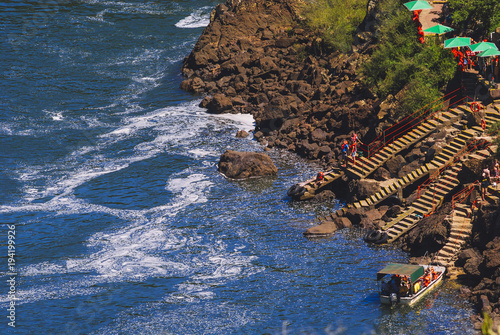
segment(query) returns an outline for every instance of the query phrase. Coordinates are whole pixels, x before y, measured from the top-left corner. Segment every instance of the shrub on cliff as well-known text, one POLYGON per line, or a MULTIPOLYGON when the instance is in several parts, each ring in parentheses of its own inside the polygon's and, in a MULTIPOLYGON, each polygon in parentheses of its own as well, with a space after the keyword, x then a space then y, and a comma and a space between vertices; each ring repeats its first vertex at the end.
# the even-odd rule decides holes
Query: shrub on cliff
POLYGON ((465 0, 449 0, 448 3, 452 12, 452 17, 454 24, 458 26, 463 30, 471 28, 479 31, 484 35, 495 30, 495 28, 500 27, 500 2, 497 0, 477 0, 473 1, 465 0))
POLYGON ((363 20, 366 14, 367 0, 353 0, 349 1, 341 0, 312 0, 310 6, 305 9, 303 13, 306 19, 306 23, 310 28, 319 30, 327 47, 344 52, 350 51, 353 40, 353 35, 358 26, 363 20))
POLYGON ((444 49, 434 38, 426 37, 426 41, 423 45, 418 41, 417 30, 412 20, 410 12, 399 1, 389 0, 383 0, 380 5, 381 19, 379 29, 377 50, 373 54, 370 60, 365 65, 363 69, 366 84, 370 86, 381 99, 385 99, 390 94, 395 95, 404 89, 401 100, 402 114, 405 115, 411 113, 442 96, 440 90, 454 75, 456 68, 456 64, 450 51, 444 49))

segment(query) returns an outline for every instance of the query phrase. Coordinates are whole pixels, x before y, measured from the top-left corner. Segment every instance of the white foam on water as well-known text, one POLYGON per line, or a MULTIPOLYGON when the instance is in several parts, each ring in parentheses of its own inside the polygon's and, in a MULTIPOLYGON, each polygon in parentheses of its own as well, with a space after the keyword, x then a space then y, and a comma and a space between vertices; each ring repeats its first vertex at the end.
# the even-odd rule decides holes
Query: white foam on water
POLYGON ((255 121, 254 117, 250 114, 243 114, 239 113, 237 114, 214 114, 213 117, 217 119, 230 121, 240 127, 245 130, 251 130, 255 128, 255 121))
POLYGON ((171 14, 175 11, 169 10, 165 10, 160 7, 156 2, 136 3, 119 1, 113 1, 91 0, 84 0, 88 4, 96 4, 100 6, 108 6, 107 11, 113 13, 137 14, 160 15, 171 14))
MULTIPOLYGON (((83 296, 97 294, 105 289, 92 286, 98 283, 90 276, 85 276, 79 280, 73 281, 67 281, 59 285, 55 285, 48 280, 45 281, 49 282, 41 281, 37 282, 36 287, 25 289, 20 285, 16 291, 16 305, 20 305, 42 300, 49 300, 66 298, 72 296, 83 296)), ((0 295, 0 304, 6 304, 10 301, 7 295, 0 295)))
POLYGON ((174 25, 179 28, 202 28, 207 26, 210 22, 210 14, 213 7, 209 6, 205 6, 196 10, 188 16, 182 19, 174 25))
MULTIPOLYGON (((19 270, 27 277, 36 279, 54 275, 65 280, 37 286, 40 291, 35 295, 31 289, 20 293, 25 301, 62 298, 78 294, 92 294, 91 285, 98 283, 142 280, 149 277, 163 276, 186 277, 186 282, 166 299, 210 299, 214 297, 213 287, 234 279, 248 276, 263 270, 251 264, 256 258, 242 255, 240 249, 231 251, 216 237, 208 237, 214 241, 208 242, 195 231, 170 229, 169 224, 179 212, 188 210, 189 206, 205 203, 213 183, 202 171, 207 168, 202 164, 201 168, 191 167, 173 174, 165 182, 165 190, 172 193, 172 198, 166 203, 149 209, 137 210, 112 208, 77 198, 74 194, 76 188, 95 178, 122 170, 132 164, 166 152, 173 152, 191 157, 217 156, 210 146, 193 148, 193 143, 198 143, 200 130, 219 124, 232 127, 253 122, 248 116, 231 115, 225 118, 209 114, 199 107, 198 101, 156 110, 140 116, 124 116, 119 126, 96 137, 88 146, 77 149, 62 160, 41 166, 24 166, 14 173, 24 187, 24 199, 20 203, 0 206, 0 213, 24 212, 43 213, 45 217, 95 213, 104 213, 118 218, 124 221, 120 228, 103 229, 89 237, 85 245, 89 252, 82 256, 73 256, 67 259, 29 265, 19 270), (124 144, 143 130, 154 135, 152 140, 135 145, 129 154, 115 157, 109 147, 118 144, 124 144), (182 250, 192 248, 205 250, 199 258, 178 254, 182 250), (78 274, 80 279, 73 281, 64 275, 78 274), (35 203, 31 201, 51 196, 49 200, 35 203)), ((97 118, 94 123, 100 124, 97 118)))
POLYGON ((192 149, 187 152, 193 155, 197 158, 199 158, 209 156, 215 156, 218 154, 214 151, 201 149, 192 149))
POLYGON ((12 135, 14 134, 12 129, 12 125, 8 123, 0 123, 0 135, 12 135))

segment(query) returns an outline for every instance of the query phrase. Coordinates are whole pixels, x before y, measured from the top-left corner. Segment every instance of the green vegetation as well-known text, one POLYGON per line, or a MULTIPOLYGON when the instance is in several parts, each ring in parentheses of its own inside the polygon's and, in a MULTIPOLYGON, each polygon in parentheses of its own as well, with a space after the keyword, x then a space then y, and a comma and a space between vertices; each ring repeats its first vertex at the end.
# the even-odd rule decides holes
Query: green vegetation
POLYGON ((433 38, 426 37, 426 42, 422 45, 418 40, 417 30, 411 18, 411 13, 403 6, 401 1, 389 0, 383 0, 380 12, 384 14, 380 24, 378 48, 364 67, 364 72, 366 84, 374 89, 375 93, 383 100, 390 94, 395 94, 404 89, 404 94, 401 99, 402 115, 406 115, 415 111, 442 96, 441 89, 453 78, 456 68, 456 64, 450 51, 443 48, 438 41, 433 38))
POLYGON ((493 324, 493 322, 489 314, 485 313, 483 313, 483 316, 484 320, 482 326, 481 331, 483 335, 500 335, 500 327, 497 327, 497 329, 494 329, 493 324))
POLYGON ((353 35, 357 27, 363 20, 366 14, 367 0, 352 0, 348 1, 342 0, 313 0, 312 5, 304 10, 304 14, 308 26, 321 32, 324 41, 327 47, 344 52, 350 51, 353 40, 353 35))
POLYGON ((463 31, 466 29, 478 29, 484 35, 495 30, 495 28, 500 27, 500 2, 497 0, 477 0, 473 1, 467 0, 449 0, 448 2, 450 7, 453 12, 452 17, 455 25, 456 25, 463 31))

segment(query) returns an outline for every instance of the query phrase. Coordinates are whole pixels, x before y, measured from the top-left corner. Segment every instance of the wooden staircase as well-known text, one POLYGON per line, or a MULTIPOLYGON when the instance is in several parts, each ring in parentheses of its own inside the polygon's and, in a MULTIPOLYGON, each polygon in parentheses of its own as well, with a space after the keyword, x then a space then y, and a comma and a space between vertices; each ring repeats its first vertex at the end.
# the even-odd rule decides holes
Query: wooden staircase
POLYGON ((471 235, 472 229, 471 219, 472 211, 470 205, 462 204, 456 204, 451 217, 451 231, 445 244, 434 257, 434 263, 436 263, 448 267, 452 265, 456 259, 458 254, 461 249, 467 242, 471 235))

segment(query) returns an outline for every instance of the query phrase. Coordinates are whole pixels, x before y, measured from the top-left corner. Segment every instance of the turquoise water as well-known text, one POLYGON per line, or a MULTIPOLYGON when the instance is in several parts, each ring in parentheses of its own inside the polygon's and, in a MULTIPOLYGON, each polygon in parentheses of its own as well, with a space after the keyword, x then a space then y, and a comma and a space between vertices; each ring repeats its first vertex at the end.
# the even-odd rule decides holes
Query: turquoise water
POLYGON ((473 333, 469 319, 472 307, 458 298, 450 282, 413 308, 391 308, 379 306, 375 273, 390 261, 406 262, 407 256, 397 249, 366 246, 358 229, 341 231, 329 239, 307 240, 302 234, 321 213, 338 208, 338 204, 293 203, 285 195, 289 186, 313 176, 319 168, 285 152, 273 151, 269 153, 279 170, 278 177, 237 182, 224 179, 215 169, 220 155, 227 149, 246 151, 263 150, 254 140, 234 138, 238 129, 253 130, 253 119, 247 115, 210 115, 197 106, 202 99, 179 90, 181 64, 208 23, 209 12, 219 1, 60 1, 1 2, 2 47, 0 51, 2 101, 0 105, 0 176, 1 262, 0 328, 2 333, 83 334, 460 334, 473 333), (15 328, 8 325, 10 299, 7 279, 15 277, 15 328), (8 257, 9 230, 15 231, 15 256, 8 257), (14 271, 8 268, 8 258, 15 258, 14 271))

